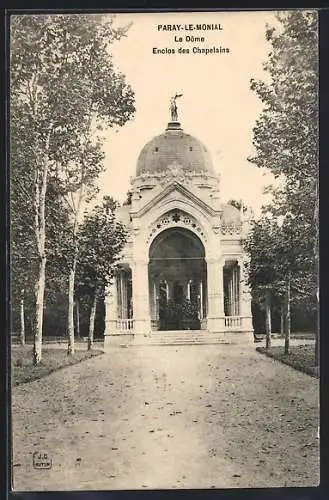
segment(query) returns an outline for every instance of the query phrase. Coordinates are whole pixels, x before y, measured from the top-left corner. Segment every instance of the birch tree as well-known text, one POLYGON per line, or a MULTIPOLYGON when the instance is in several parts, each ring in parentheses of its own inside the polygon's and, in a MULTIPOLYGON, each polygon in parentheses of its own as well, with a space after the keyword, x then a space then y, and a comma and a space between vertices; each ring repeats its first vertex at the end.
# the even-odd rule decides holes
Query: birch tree
MULTIPOLYGON (((46 236, 46 203, 48 180, 53 175, 57 176, 63 167, 76 159, 77 147, 83 143, 81 136, 88 133, 91 114, 94 123, 100 122, 106 126, 122 126, 130 117, 134 111, 133 93, 126 83, 123 75, 115 71, 110 53, 110 45, 124 35, 127 30, 114 28, 113 17, 94 15, 63 15, 19 15, 11 17, 11 34, 10 74, 11 80, 11 115, 22 121, 28 127, 29 133, 24 135, 30 139, 22 146, 22 155, 25 148, 29 148, 29 159, 33 180, 31 192, 34 215, 33 220, 33 229, 38 265, 38 270, 35 288, 35 322, 33 359, 35 365, 41 361, 44 297, 47 255, 46 236)), ((13 128, 11 138, 18 142, 13 128)))
POLYGON ((95 182, 104 167, 103 162, 104 156, 99 141, 93 144, 90 139, 92 135, 89 124, 89 128, 83 136, 81 142, 76 151, 76 155, 73 161, 69 161, 62 170, 62 178, 60 183, 62 194, 70 215, 70 223, 67 240, 67 244, 64 251, 68 273, 68 312, 67 319, 68 355, 73 355, 75 350, 74 339, 74 299, 76 268, 79 255, 79 239, 78 237, 79 227, 82 222, 83 214, 86 205, 98 191, 95 182))

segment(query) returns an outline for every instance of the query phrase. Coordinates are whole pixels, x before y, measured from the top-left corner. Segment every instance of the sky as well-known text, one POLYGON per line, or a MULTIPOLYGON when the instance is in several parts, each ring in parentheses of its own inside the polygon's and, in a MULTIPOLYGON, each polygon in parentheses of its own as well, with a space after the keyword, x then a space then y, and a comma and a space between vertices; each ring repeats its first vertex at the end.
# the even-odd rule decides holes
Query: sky
POLYGON ((276 24, 274 12, 169 13, 151 13, 117 14, 115 24, 121 26, 132 23, 125 37, 112 45, 113 61, 118 70, 126 75, 126 79, 135 93, 136 111, 134 118, 121 128, 108 131, 105 142, 106 170, 100 181, 101 195, 110 194, 120 201, 124 200, 132 177, 135 173, 138 156, 145 143, 164 131, 170 118, 169 106, 170 96, 180 93, 184 95, 177 101, 179 118, 185 132, 191 134, 203 142, 211 154, 215 170, 221 177, 220 189, 222 200, 242 199, 258 213, 261 206, 267 199, 262 194, 264 186, 272 182, 270 175, 249 162, 247 158, 253 154, 252 130, 262 109, 262 104, 254 92, 250 90, 250 78, 268 79, 263 67, 271 48, 265 38, 266 24, 276 24), (196 31, 166 31, 158 25, 221 24, 222 30, 196 31), (229 49, 229 53, 201 54, 192 52, 193 47, 206 48, 218 47, 229 49), (154 54, 153 49, 174 49, 176 54, 154 54), (185 40, 186 36, 205 37, 203 42, 185 40), (178 47, 189 49, 189 53, 178 53, 178 47), (175 36, 184 38, 182 42, 175 41, 175 36))

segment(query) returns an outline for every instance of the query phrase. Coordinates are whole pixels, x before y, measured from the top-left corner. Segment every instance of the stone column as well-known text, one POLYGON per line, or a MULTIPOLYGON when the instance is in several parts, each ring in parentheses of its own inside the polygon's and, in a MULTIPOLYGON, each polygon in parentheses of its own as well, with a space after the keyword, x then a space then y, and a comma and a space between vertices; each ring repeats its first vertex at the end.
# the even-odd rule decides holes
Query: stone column
POLYGON ((232 315, 234 316, 238 316, 239 314, 239 293, 238 272, 238 265, 239 264, 235 263, 232 269, 232 291, 233 289, 232 298, 232 315))
POLYGON ((234 316, 234 289, 233 285, 234 285, 233 281, 234 277, 234 267, 232 266, 231 265, 230 283, 230 316, 234 316))
POLYGON ((167 281, 167 300, 173 300, 174 296, 174 285, 172 279, 171 281, 167 281))
POLYGON ((236 278, 236 315, 239 316, 241 307, 240 304, 240 267, 238 264, 235 268, 236 278))
POLYGON ((201 279, 200 284, 200 288, 199 286, 200 292, 200 318, 202 321, 203 317, 203 310, 204 296, 203 283, 201 279))
POLYGON ((159 290, 159 286, 158 282, 155 280, 152 282, 150 282, 150 287, 151 295, 150 299, 151 313, 151 319, 157 321, 159 318, 159 290))
POLYGON ((105 303, 105 327, 104 338, 105 344, 109 340, 108 337, 112 335, 117 333, 118 306, 117 297, 117 279, 115 276, 111 285, 106 288, 105 303))
POLYGON ((157 286, 155 280, 153 283, 153 298, 152 296, 153 302, 153 319, 157 320, 157 286))
POLYGON ((223 286, 223 263, 221 259, 207 259, 207 280, 208 284, 207 288, 208 292, 208 308, 207 325, 210 332, 219 332, 224 331, 224 304, 223 297, 224 293, 223 286))
POLYGON ((190 279, 187 283, 187 300, 189 300, 190 302, 191 298, 191 281, 190 279))
POLYGON ((123 269, 122 271, 121 269, 120 278, 120 287, 121 293, 120 291, 121 299, 121 318, 123 319, 127 319, 128 317, 127 304, 127 291, 126 274, 123 269))
POLYGON ((134 330, 136 334, 142 334, 146 335, 150 334, 151 328, 150 319, 149 296, 148 262, 147 260, 139 260, 134 263, 132 267, 132 288, 133 300, 134 322, 134 330))
POLYGON ((240 315, 242 318, 242 327, 244 331, 248 332, 253 333, 252 317, 251 308, 251 297, 250 288, 247 282, 247 277, 244 268, 244 262, 240 259, 238 263, 240 268, 240 315))
POLYGON ((115 279, 116 294, 117 300, 117 315, 118 319, 122 319, 122 297, 121 278, 121 269, 119 269, 117 275, 115 279))

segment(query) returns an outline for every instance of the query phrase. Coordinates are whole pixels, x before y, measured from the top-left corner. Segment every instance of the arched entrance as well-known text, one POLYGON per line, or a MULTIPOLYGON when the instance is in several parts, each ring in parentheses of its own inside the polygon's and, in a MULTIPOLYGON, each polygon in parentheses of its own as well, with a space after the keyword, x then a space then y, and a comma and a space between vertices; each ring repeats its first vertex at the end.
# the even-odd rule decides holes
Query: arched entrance
POLYGON ((163 231, 155 237, 150 247, 149 254, 149 283, 151 323, 153 330, 198 330, 202 328, 207 314, 207 274, 205 258, 205 249, 200 239, 191 231, 185 228, 175 227, 163 231))

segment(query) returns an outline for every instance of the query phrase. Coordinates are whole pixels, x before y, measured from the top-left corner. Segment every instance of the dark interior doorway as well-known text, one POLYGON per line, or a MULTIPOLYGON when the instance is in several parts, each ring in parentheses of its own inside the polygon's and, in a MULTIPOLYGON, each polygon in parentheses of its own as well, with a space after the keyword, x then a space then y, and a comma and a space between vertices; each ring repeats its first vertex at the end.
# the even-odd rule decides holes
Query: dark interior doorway
POLYGON ((153 329, 160 330, 197 330, 201 328, 201 324, 207 313, 207 302, 206 298, 207 288, 207 281, 205 255, 204 247, 200 239, 192 232, 184 228, 171 228, 160 233, 151 244, 149 256, 149 281, 151 314, 153 329))

